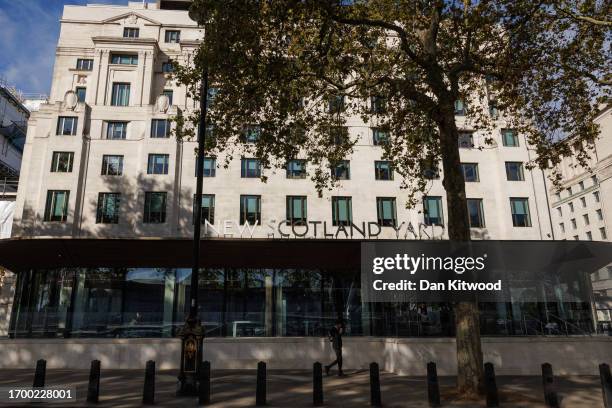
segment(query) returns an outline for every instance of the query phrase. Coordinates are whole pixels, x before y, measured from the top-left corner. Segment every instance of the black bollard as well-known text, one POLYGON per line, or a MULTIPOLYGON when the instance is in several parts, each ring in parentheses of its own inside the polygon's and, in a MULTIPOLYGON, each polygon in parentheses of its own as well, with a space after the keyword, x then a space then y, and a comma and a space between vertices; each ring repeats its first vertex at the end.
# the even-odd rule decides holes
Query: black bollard
POLYGON ((437 373, 436 364, 433 362, 429 362, 427 365, 427 377, 428 395, 429 407, 440 407, 440 393, 437 373))
POLYGON ((257 372, 256 395, 256 406, 263 406, 267 404, 266 395, 266 363, 260 361, 257 366, 257 372))
POLYGON ((39 359, 36 364, 35 374, 33 382, 33 387, 39 387, 41 388, 45 386, 46 366, 46 360, 42 359, 39 359))
POLYGON ((489 362, 484 364, 484 379, 486 395, 486 407, 499 407, 499 401, 498 392, 493 364, 489 362))
POLYGON ((93 360, 91 363, 89 378, 88 388, 87 395, 87 402, 94 403, 98 403, 99 399, 100 375, 100 360, 93 360))
POLYGON ((558 397, 554 385, 554 378, 551 364, 545 362, 542 366, 542 377, 544 393, 546 407, 557 408, 559 407, 558 397))
POLYGON ((199 405, 209 405, 211 401, 211 366, 209 361, 205 361, 201 363, 199 384, 198 401, 199 405))
POLYGON ((323 392, 322 369, 322 364, 319 362, 315 362, 313 365, 313 406, 323 406, 323 392))
POLYGON ((370 363, 370 386, 371 406, 378 407, 382 407, 381 396, 380 383, 379 368, 378 364, 375 362, 370 363))
POLYGON ((149 360, 146 364, 145 376, 142 403, 146 405, 153 405, 155 398, 155 361, 149 360))
POLYGON ((609 365, 604 363, 599 365, 600 376, 603 396, 604 406, 606 408, 612 408, 612 377, 609 365))

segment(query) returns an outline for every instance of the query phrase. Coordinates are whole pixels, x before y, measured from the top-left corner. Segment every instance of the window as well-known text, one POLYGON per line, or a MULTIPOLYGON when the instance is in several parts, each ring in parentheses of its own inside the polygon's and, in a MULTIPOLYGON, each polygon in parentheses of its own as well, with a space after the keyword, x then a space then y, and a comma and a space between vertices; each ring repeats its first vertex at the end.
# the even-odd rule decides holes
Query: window
POLYGON ((260 161, 257 159, 248 158, 250 159, 241 159, 241 178, 257 178, 261 177, 261 168, 260 161))
POLYGON ((138 65, 138 55, 134 54, 112 54, 111 57, 111 64, 128 65, 138 65))
POLYGON ((502 135, 502 140, 503 146, 510 147, 518 147, 519 145, 519 141, 517 132, 513 129, 504 129, 501 131, 502 135))
POLYGON ((289 160, 287 164, 287 170, 286 177, 289 179, 302 179, 306 178, 306 160, 301 160, 296 159, 292 160, 289 160))
POLYGON ((600 227, 602 228, 599 228, 600 235, 602 240, 607 240, 607 235, 605 227, 600 227))
POLYGON ((580 181, 579 184, 580 191, 584 190, 585 188, 584 181, 580 181))
POLYGON ((591 240, 593 239, 592 237, 592 233, 589 231, 587 231, 586 234, 587 240, 591 240))
POLYGON ((561 232, 561 233, 565 233, 565 227, 564 223, 559 223, 559 228, 561 232))
MULTIPOLYGON (((204 160, 203 173, 203 177, 215 177, 216 175, 216 159, 212 157, 205 157, 204 160)), ((196 158, 196 172, 195 176, 197 177, 197 170, 198 164, 196 158)))
MULTIPOLYGON (((209 194, 202 194, 201 219, 201 224, 204 224, 207 220, 210 224, 214 224, 215 195, 209 194)), ((194 195, 193 202, 193 210, 194 218, 192 222, 195 223, 196 205, 196 195, 194 195)))
POLYGON ((557 208, 558 216, 560 217, 564 216, 563 215, 562 207, 560 206, 558 207, 557 208))
POLYGON ((600 201, 600 196, 598 191, 594 191, 596 192, 593 192, 593 196, 596 203, 599 203, 600 201))
POLYGON ((388 131, 381 128, 372 128, 373 139, 373 143, 375 146, 382 145, 389 142, 389 135, 388 131))
POLYGON ((381 114, 386 113, 387 109, 386 102, 386 98, 385 98, 381 96, 372 96, 371 99, 371 113, 377 114, 381 114))
POLYGON ((459 148, 472 148, 474 147, 473 134, 472 132, 459 132, 459 138, 458 142, 459 144, 459 148))
POLYGON ((496 101, 490 100, 488 104, 489 110, 489 115, 494 119, 498 119, 499 115, 499 109, 496 101))
POLYGON ((423 205, 424 213, 424 223, 427 225, 444 225, 444 222, 441 197, 429 196, 431 197, 424 197, 423 205))
POLYGON ((330 140, 332 144, 337 146, 347 144, 349 140, 349 136, 348 127, 344 126, 332 126, 330 129, 330 140))
POLYGON ((149 154, 148 159, 148 165, 147 174, 168 174, 169 162, 169 154, 149 154))
POLYGON ((68 212, 69 191, 61 190, 48 190, 45 208, 44 221, 49 222, 65 222, 67 218, 68 212))
POLYGON ((572 196, 572 188, 571 186, 566 188, 567 196, 570 197, 572 196))
POLYGON ((168 98, 169 104, 169 105, 173 105, 173 90, 164 90, 162 93, 162 95, 166 96, 168 98))
POLYGON ((597 186, 598 184, 598 179, 596 175, 594 175, 591 177, 592 183, 593 186, 597 186))
POLYGON ((582 207, 583 208, 584 208, 588 205, 586 203, 586 199, 585 197, 581 197, 580 200, 582 207))
POLYGON ((126 139, 127 133, 128 122, 107 122, 107 126, 106 139, 126 139))
POLYGON ((343 112, 345 109, 345 105, 344 96, 342 95, 337 95, 329 98, 328 103, 328 113, 336 113, 343 112))
POLYGON ((425 179, 433 180, 440 178, 439 163, 432 158, 427 158, 421 163, 422 169, 422 174, 425 179))
POLYGON ((350 161, 346 160, 343 160, 339 162, 339 163, 332 167, 332 178, 336 179, 337 180, 349 180, 350 178, 350 161))
POLYGON ((180 31, 176 30, 166 30, 165 33, 165 42, 168 43, 179 43, 180 41, 180 31))
POLYGON ((528 198, 510 198, 510 203, 512 216, 513 226, 518 227, 531 227, 531 221, 530 216, 528 198))
POLYGON ((459 99, 460 100, 456 100, 454 106, 454 111, 455 115, 462 116, 464 116, 466 112, 466 104, 463 100, 459 99))
POLYGON ((207 108, 209 108, 209 109, 214 105, 215 101, 216 98, 219 93, 220 89, 215 87, 209 87, 208 89, 207 102, 207 108))
POLYGON ((261 127, 259 126, 253 125, 251 126, 247 126, 244 130, 242 136, 242 141, 245 143, 257 143, 260 137, 261 133, 261 127))
POLYGON ((390 161, 375 161, 375 180, 393 180, 394 176, 392 165, 390 161))
POLYGON ((603 216, 602 211, 601 209, 597 209, 596 212, 598 220, 603 220, 603 216))
POLYGON ((261 224, 261 196, 257 195, 240 195, 240 224, 243 225, 247 223, 250 225, 257 225, 261 224))
POLYGON ((479 182, 478 164, 476 163, 463 163, 462 162, 461 167, 465 182, 479 182))
POLYGON ((76 69, 78 70, 89 71, 93 70, 93 59, 77 59, 76 69))
POLYGON ((126 38, 139 38, 139 28, 135 28, 125 27, 123 33, 123 37, 126 38))
POLYGON ((167 192, 145 192, 145 199, 144 210, 143 223, 165 223, 166 219, 166 210, 167 192))
POLYGON ((168 138, 170 135, 171 125, 169 120, 165 119, 153 119, 151 129, 151 138, 168 138))
POLYGON ((76 117, 59 117, 58 122, 56 134, 59 135, 76 135, 77 130, 78 118, 76 117))
POLYGON ((568 203, 568 206, 571 213, 575 212, 574 211, 574 207, 573 202, 569 202, 571 203, 568 203))
POLYGON ((75 93, 76 91, 77 98, 79 102, 85 102, 86 96, 86 88, 84 87, 77 87, 75 93))
POLYGON ((114 176, 121 176, 123 172, 123 160, 124 156, 120 155, 103 155, 101 175, 114 176))
POLYGON ((522 162, 506 162, 505 165, 506 169, 507 181, 524 181, 523 164, 522 162))
POLYGON ((387 197, 376 197, 377 211, 377 215, 378 225, 380 226, 395 227, 397 223, 396 208, 396 199, 387 197))
POLYGON ((96 219, 96 223, 105 224, 118 224, 119 220, 119 210, 121 198, 121 193, 99 193, 97 211, 96 219))
POLYGON ((129 83, 114 83, 112 87, 111 106, 129 106, 130 92, 131 87, 129 83))
POLYGON ((584 214, 583 217, 584 225, 587 226, 590 224, 590 220, 588 214, 584 214))
POLYGON ((286 196, 286 220, 292 225, 305 225, 307 221, 307 196, 286 196))
POLYGON ((162 63, 162 72, 165 73, 171 73, 174 71, 174 67, 172 61, 167 61, 162 63))
POLYGON ((577 223, 575 218, 573 218, 569 221, 571 222, 572 229, 577 229, 577 223))
POLYGON ((484 228, 485 226, 483 204, 483 199, 467 199, 467 203, 470 227, 475 228, 484 228))
POLYGON ((579 240, 579 236, 578 235, 574 235, 576 236, 573 236, 574 241, 575 240, 579 240))
POLYGON ((61 172, 65 173, 72 172, 73 165, 74 153, 72 152, 54 152, 52 157, 51 172, 61 172))
POLYGON ((351 197, 341 197, 337 196, 332 198, 332 222, 333 226, 348 226, 352 221, 352 201, 351 197))

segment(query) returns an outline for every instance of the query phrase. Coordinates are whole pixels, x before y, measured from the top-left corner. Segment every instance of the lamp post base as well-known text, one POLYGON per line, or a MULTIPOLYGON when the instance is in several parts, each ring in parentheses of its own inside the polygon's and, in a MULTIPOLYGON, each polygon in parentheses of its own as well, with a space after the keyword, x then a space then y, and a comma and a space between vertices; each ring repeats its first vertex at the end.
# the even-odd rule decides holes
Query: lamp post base
POLYGON ((188 318, 179 333, 182 340, 180 372, 178 377, 177 390, 177 396, 193 396, 198 395, 198 385, 199 381, 203 350, 204 327, 200 323, 199 319, 192 318, 188 318))

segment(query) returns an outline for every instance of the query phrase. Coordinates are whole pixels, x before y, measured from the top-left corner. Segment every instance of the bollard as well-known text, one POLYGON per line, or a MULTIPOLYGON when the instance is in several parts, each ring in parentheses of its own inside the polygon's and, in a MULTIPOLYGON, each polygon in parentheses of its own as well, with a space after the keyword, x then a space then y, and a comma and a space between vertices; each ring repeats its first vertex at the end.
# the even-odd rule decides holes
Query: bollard
POLYGON ((39 359, 36 364, 35 374, 33 382, 33 387, 39 387, 41 388, 45 386, 46 366, 46 360, 42 359, 39 359))
POLYGON ((440 407, 440 393, 437 373, 436 364, 433 362, 429 362, 427 365, 427 377, 428 395, 429 407, 440 407))
POLYGON ((370 363, 370 388, 371 402, 371 406, 378 407, 382 407, 381 396, 380 383, 379 368, 378 364, 375 362, 370 363))
POLYGON ((100 360, 93 360, 91 363, 89 378, 88 388, 87 395, 87 402, 94 403, 98 403, 99 399, 100 375, 100 360))
POLYGON ((260 361, 257 366, 257 372, 256 395, 256 406, 263 406, 267 404, 266 397, 266 363, 260 361))
POLYGON ((322 369, 322 364, 319 362, 315 362, 313 365, 313 406, 323 406, 323 392, 322 369))
POLYGON ((484 379, 486 395, 486 407, 499 407, 499 401, 498 392, 493 364, 489 362, 484 364, 484 379))
POLYGON ((198 396, 198 401, 199 405, 209 405, 211 401, 211 366, 209 361, 203 361, 200 366, 200 372, 198 396))
POLYGON ((146 364, 145 376, 142 403, 146 405, 153 405, 155 398, 155 361, 149 360, 146 364))
POLYGON ((612 408, 612 377, 609 365, 604 363, 599 365, 600 376, 603 396, 604 408, 612 408))
POLYGON ((542 366, 542 377, 544 393, 546 407, 557 408, 559 407, 558 397, 554 385, 554 378, 551 364, 545 362, 542 366))

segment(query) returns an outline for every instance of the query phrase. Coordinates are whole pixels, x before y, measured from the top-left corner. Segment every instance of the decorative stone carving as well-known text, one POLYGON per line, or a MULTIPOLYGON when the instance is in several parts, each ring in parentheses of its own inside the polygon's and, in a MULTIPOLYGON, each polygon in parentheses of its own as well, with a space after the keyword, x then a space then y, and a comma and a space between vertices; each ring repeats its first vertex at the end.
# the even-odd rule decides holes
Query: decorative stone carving
POLYGON ((126 22, 130 24, 136 24, 138 22, 138 18, 135 14, 131 14, 131 15, 127 17, 126 22))
POLYGON ((87 76, 83 75, 78 75, 77 79, 77 83, 80 85, 85 85, 87 82, 87 76))
POLYGON ((168 110, 170 106, 169 99, 166 95, 159 95, 157 99, 155 107, 157 113, 166 113, 168 110))
POLYGON ((71 90, 67 92, 66 93, 64 99, 64 105, 66 109, 70 110, 74 110, 76 107, 78 102, 78 98, 75 92, 71 90))

